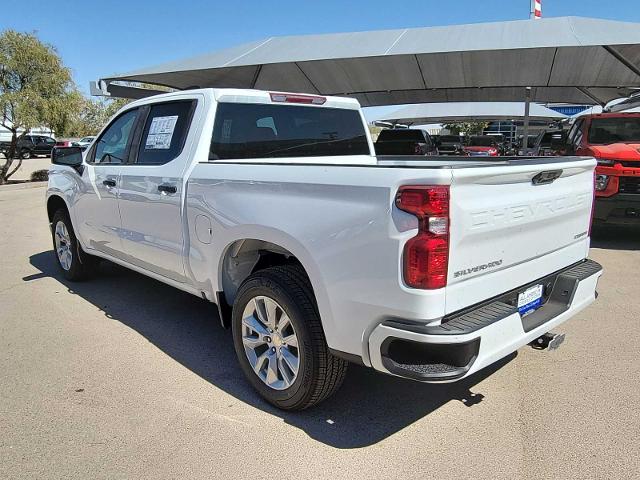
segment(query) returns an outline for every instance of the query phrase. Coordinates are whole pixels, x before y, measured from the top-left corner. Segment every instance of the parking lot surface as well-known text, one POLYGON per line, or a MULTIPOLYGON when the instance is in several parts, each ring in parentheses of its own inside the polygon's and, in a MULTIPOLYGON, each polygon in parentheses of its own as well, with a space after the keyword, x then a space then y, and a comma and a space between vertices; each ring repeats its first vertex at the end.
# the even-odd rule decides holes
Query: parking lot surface
MULTIPOLYGON (((50 157, 36 157, 23 160, 22 164, 16 173, 11 176, 11 181, 28 181, 30 178, 32 173, 39 170, 48 170, 51 164, 50 157)), ((4 164, 5 158, 0 155, 0 164, 4 164)), ((17 159, 11 167, 13 169, 17 163, 17 159)))
POLYGON ((431 478, 570 478, 637 479, 640 471, 640 362, 638 346, 640 327, 640 233, 636 230, 599 230, 590 255, 605 267, 596 303, 558 329, 568 337, 558 352, 537 351, 528 347, 468 380, 453 385, 426 385, 398 379, 353 366, 339 393, 313 410, 286 414, 265 404, 247 385, 236 362, 230 332, 220 329, 214 307, 195 297, 119 267, 105 264, 97 277, 87 283, 67 283, 56 271, 44 206, 44 188, 0 189, 0 415, 0 478, 284 478, 288 479, 431 478))

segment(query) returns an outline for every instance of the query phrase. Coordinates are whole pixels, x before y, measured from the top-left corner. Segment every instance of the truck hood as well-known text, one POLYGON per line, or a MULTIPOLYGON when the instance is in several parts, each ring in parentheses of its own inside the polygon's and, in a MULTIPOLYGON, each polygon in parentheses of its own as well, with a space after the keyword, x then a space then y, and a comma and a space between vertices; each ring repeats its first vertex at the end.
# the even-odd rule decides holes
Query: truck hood
POLYGON ((617 144, 603 145, 592 145, 588 147, 594 157, 601 159, 614 160, 636 160, 640 161, 640 143, 615 143, 617 144))

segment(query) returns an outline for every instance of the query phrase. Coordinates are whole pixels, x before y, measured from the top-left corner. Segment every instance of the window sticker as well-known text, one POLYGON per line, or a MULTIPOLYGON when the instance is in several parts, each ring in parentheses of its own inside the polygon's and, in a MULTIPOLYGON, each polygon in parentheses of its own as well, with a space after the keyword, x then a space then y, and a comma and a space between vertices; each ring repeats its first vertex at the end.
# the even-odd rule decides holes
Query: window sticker
POLYGON ((145 149, 170 149, 172 137, 178 119, 178 115, 171 116, 153 117, 145 145, 145 149))

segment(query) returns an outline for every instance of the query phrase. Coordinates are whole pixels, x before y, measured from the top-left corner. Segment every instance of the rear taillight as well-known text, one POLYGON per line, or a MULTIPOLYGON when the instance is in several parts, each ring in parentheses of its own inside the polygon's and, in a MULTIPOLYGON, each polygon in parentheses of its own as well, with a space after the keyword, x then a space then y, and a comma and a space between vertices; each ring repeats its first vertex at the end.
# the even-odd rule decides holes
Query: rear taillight
POLYGON ((270 97, 272 102, 281 102, 301 104, 306 104, 323 105, 327 101, 326 97, 312 95, 308 95, 294 94, 284 93, 270 92, 270 97))
POLYGON ((449 186, 402 186, 396 196, 396 206, 400 209, 416 216, 419 222, 418 234, 405 243, 403 257, 403 273, 405 282, 409 287, 424 289, 437 289, 446 286, 449 254, 449 186))

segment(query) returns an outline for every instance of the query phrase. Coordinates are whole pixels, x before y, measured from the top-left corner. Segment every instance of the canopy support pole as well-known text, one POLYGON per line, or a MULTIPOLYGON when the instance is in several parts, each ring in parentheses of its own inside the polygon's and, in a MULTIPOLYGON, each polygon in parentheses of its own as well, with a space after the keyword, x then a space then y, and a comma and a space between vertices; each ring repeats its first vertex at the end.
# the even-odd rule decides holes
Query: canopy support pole
POLYGON ((532 87, 526 87, 525 100, 524 124, 523 131, 523 147, 522 151, 524 156, 528 156, 529 152, 528 143, 528 138, 530 115, 531 88, 532 87))
POLYGON ((534 20, 535 18, 535 0, 531 0, 530 3, 530 14, 529 18, 530 20, 534 20))

